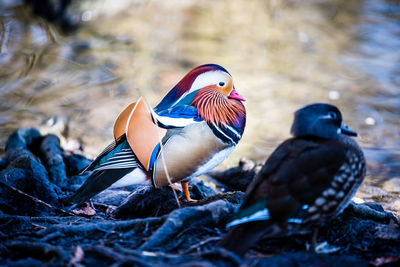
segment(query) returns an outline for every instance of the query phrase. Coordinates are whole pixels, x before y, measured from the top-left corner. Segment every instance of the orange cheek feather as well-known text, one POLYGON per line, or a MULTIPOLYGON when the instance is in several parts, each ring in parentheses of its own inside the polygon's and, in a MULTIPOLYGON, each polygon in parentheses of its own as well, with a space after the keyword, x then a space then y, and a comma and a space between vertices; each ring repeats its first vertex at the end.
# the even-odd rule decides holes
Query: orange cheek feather
POLYGON ((206 122, 221 125, 222 123, 229 124, 237 120, 237 116, 241 116, 245 114, 244 107, 238 103, 238 101, 229 99, 218 90, 217 90, 216 86, 208 86, 201 89, 196 95, 192 103, 198 110, 199 114, 206 122))

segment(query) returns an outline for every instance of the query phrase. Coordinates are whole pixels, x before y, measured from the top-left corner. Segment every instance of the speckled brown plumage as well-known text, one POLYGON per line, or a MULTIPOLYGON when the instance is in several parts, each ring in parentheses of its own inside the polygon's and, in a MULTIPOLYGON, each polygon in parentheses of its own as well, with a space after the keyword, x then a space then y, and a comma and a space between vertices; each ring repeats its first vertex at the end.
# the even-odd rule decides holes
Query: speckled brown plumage
MULTIPOLYGON (((240 208, 231 223, 233 227, 219 245, 240 254, 245 252, 258 238, 265 234, 269 236, 289 234, 301 228, 320 225, 337 215, 347 206, 365 176, 365 161, 363 153, 357 144, 353 139, 342 134, 336 135, 329 139, 307 134, 289 139, 282 143, 271 155, 261 170, 247 189, 245 198, 240 208), (261 211, 265 212, 263 216, 254 216, 261 211)), ((309 115, 316 117, 316 122, 329 127, 340 127, 341 123, 340 112, 336 118, 328 118, 324 113, 317 115, 313 112, 309 115)), ((314 126, 314 122, 309 119, 309 125, 314 126)), ((305 132, 309 133, 309 129, 300 132, 305 132)), ((298 123, 304 123, 301 119, 298 123)), ((341 127, 348 130, 346 126, 341 127)), ((317 128, 316 132, 322 130, 317 128)))
POLYGON ((365 161, 361 150, 353 140, 347 137, 337 140, 294 138, 287 140, 275 150, 246 192, 247 197, 241 206, 244 210, 267 196, 266 208, 269 210, 271 219, 260 227, 260 222, 249 222, 247 226, 243 225, 236 225, 227 235, 221 245, 237 252, 243 253, 247 248, 243 247, 244 242, 243 238, 258 239, 251 235, 260 236, 267 232, 271 234, 284 234, 314 223, 320 224, 331 218, 345 208, 361 182, 365 174, 365 161), (299 217, 303 220, 301 224, 288 224, 286 219, 299 217), (278 230, 271 228, 274 223, 285 225, 278 230), (238 233, 243 232, 243 228, 250 229, 238 240, 238 233), (302 205, 309 205, 308 209, 301 210, 302 205), (263 231, 251 231, 258 228, 263 231))

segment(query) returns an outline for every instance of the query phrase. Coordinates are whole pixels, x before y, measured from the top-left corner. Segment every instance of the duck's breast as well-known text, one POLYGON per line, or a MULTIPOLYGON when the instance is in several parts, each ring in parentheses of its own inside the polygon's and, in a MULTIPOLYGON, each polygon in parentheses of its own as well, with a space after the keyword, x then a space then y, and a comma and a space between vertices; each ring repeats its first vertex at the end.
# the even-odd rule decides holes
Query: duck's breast
POLYGON ((153 182, 156 187, 161 187, 169 184, 166 173, 167 171, 172 182, 177 182, 183 179, 200 175, 215 167, 223 161, 230 153, 233 149, 233 146, 223 142, 215 136, 205 121, 199 123, 191 124, 173 134, 166 142, 163 146, 154 165, 153 174, 153 182), (165 160, 165 166, 163 162, 165 160))

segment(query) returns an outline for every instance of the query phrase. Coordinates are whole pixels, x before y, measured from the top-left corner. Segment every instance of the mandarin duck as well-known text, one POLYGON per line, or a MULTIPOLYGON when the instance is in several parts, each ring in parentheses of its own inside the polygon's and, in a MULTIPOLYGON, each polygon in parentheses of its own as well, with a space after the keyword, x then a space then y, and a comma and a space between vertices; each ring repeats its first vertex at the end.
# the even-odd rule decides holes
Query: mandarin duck
POLYGON ((225 68, 215 64, 208 64, 194 68, 170 91, 154 109, 148 107, 142 98, 126 107, 119 115, 114 126, 114 135, 115 141, 106 148, 83 172, 92 172, 85 183, 67 200, 72 203, 80 203, 88 200, 108 187, 121 187, 137 184, 152 184, 157 188, 181 181, 184 200, 191 201, 188 186, 188 179, 205 173, 220 164, 233 150, 241 138, 245 127, 246 119, 246 112, 243 103, 246 99, 235 91, 231 76, 225 68))
POLYGON ((271 237, 286 235, 308 227, 319 227, 342 212, 349 203, 363 180, 366 170, 363 152, 354 140, 347 136, 357 136, 356 132, 350 131, 343 122, 341 113, 337 107, 329 104, 312 104, 302 108, 296 112, 291 132, 294 137, 283 142, 271 155, 247 189, 243 202, 227 226, 230 230, 224 238, 220 241, 219 245, 238 254, 242 254, 262 236, 271 237))

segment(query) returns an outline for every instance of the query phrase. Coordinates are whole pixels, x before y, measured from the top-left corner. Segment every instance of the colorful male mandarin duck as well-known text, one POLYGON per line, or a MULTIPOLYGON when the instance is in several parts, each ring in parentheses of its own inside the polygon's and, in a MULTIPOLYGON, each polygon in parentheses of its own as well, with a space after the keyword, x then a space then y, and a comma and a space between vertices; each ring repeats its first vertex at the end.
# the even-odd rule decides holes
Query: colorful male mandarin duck
POLYGON ((312 104, 302 108, 296 112, 291 131, 294 137, 283 142, 271 155, 248 188, 243 202, 231 221, 227 226, 230 230, 219 245, 241 255, 262 236, 272 237, 289 234, 309 226, 318 227, 343 211, 353 197, 364 178, 366 169, 364 156, 362 151, 354 140, 347 136, 357 136, 356 132, 350 131, 342 121, 342 116, 337 107, 327 104, 312 104))
POLYGON ((150 108, 141 98, 121 112, 114 125, 114 133, 115 141, 104 150, 84 171, 93 171, 87 180, 68 200, 73 203, 80 203, 88 200, 108 187, 121 187, 136 184, 152 183, 157 188, 181 181, 184 200, 191 201, 188 189, 188 180, 207 172, 221 163, 232 151, 241 138, 245 127, 246 117, 245 107, 242 103, 246 99, 236 92, 231 75, 223 67, 213 64, 208 64, 194 68, 172 89, 154 109, 150 108))

